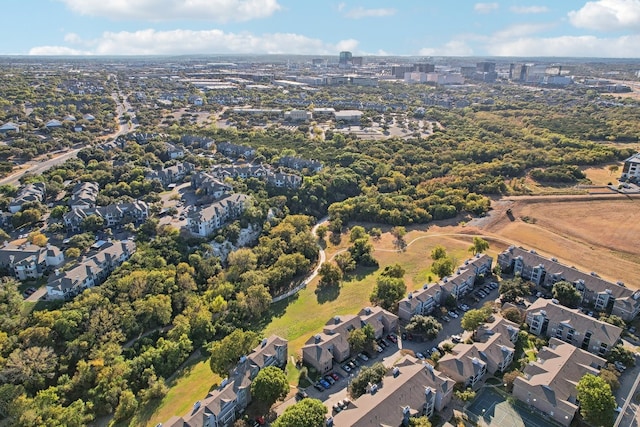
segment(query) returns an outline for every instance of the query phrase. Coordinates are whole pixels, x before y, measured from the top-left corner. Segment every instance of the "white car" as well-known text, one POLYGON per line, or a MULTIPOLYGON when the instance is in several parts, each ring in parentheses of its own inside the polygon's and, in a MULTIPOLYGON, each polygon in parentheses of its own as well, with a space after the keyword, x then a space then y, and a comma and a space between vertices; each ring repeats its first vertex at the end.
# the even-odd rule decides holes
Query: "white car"
POLYGON ((448 313, 450 314, 449 315, 453 318, 458 318, 459 316, 459 315, 452 311, 448 313))
POLYGON ((422 353, 418 352, 417 354, 416 352, 416 358, 417 356, 420 360, 424 360, 425 358, 425 357, 422 353))

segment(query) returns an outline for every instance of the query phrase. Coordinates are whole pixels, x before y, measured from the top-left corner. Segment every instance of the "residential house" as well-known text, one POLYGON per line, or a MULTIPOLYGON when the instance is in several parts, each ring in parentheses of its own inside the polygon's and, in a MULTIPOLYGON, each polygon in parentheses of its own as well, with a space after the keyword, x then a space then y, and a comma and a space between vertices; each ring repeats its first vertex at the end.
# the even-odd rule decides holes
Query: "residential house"
POLYGON ((601 356, 605 356, 618 341, 622 332, 621 328, 589 316, 576 309, 571 309, 547 299, 540 298, 527 308, 526 315, 526 322, 529 326, 529 331, 536 335, 553 337, 562 340, 591 353, 601 356))
POLYGON ((242 194, 231 194, 217 201, 206 207, 191 211, 187 218, 187 228, 190 232, 203 237, 207 237, 230 221, 239 217, 244 213, 249 196, 242 194))
POLYGON ((492 258, 485 254, 478 254, 470 259, 465 261, 456 271, 453 275, 444 278, 436 284, 431 285, 425 284, 422 289, 410 293, 403 299, 399 303, 399 309, 398 316, 404 321, 409 321, 415 315, 427 315, 432 313, 434 309, 444 304, 446 298, 450 295, 457 299, 467 294, 472 290, 477 279, 481 275, 486 275, 491 272, 492 258))
POLYGON ((90 208, 83 208, 75 209, 63 215, 63 220, 66 227, 70 232, 82 231, 83 222, 88 216, 95 215, 104 219, 103 228, 120 227, 127 223, 141 224, 149 217, 149 207, 147 203, 143 201, 137 200, 133 202, 116 204, 90 208))
POLYGON ((179 139, 182 144, 204 149, 209 149, 216 142, 212 139, 207 137, 194 135, 184 135, 179 139))
POLYGON ((431 416, 436 411, 441 411, 450 403, 455 383, 429 364, 423 363, 411 356, 405 355, 382 380, 381 384, 372 385, 369 392, 350 402, 345 409, 331 418, 327 424, 334 427, 385 426, 398 426, 408 422, 408 417, 431 416))
POLYGON ((89 122, 91 122, 95 121, 95 117, 91 114, 88 113, 83 115, 83 119, 89 122))
POLYGON ((618 316, 627 321, 633 320, 640 312, 640 291, 626 288, 622 282, 614 283, 603 279, 593 272, 589 273, 582 272, 573 267, 561 263, 555 258, 545 258, 532 249, 528 251, 522 248, 512 246, 498 255, 498 263, 503 271, 519 275, 524 279, 529 280, 539 286, 549 289, 558 281, 566 281, 573 283, 575 287, 582 295, 582 304, 594 304, 596 311, 605 311, 618 316))
POLYGON ((96 204, 96 200, 99 192, 99 185, 95 182, 80 182, 75 185, 72 190, 72 194, 69 200, 68 204, 72 210, 77 209, 85 209, 94 208, 96 204))
POLYGON ((58 128, 62 127, 63 123, 58 120, 54 119, 50 120, 45 124, 45 128, 50 129, 58 128))
POLYGON ((22 205, 26 203, 35 202, 41 202, 45 199, 46 193, 46 188, 45 183, 41 182, 35 182, 37 183, 28 184, 20 189, 16 197, 10 202, 8 209, 11 213, 17 213, 22 209, 22 205))
POLYGON ((349 315, 335 316, 326 323, 322 332, 315 335, 306 342, 302 349, 303 361, 322 373, 329 372, 333 367, 333 362, 341 363, 350 356, 350 349, 348 339, 349 334, 352 330, 359 329, 368 324, 374 328, 376 339, 397 330, 398 320, 397 316, 379 307, 366 307, 360 311, 358 315, 349 315))
POLYGON ((250 385, 260 370, 268 366, 284 367, 287 363, 288 351, 288 341, 275 335, 265 339, 247 356, 242 356, 235 368, 230 372, 230 376, 224 380, 218 388, 212 391, 201 401, 196 402, 189 413, 181 417, 173 417, 162 425, 169 427, 230 427, 239 418, 251 401, 250 385))
POLYGON ((191 188, 199 192, 200 196, 204 195, 212 197, 215 199, 219 199, 226 195, 230 194, 233 190, 232 186, 223 182, 207 172, 196 172, 191 177, 191 188))
POLYGON ((173 160, 184 157, 185 153, 184 149, 173 144, 169 143, 165 143, 166 149, 166 153, 169 159, 173 160))
POLYGON ((74 268, 63 272, 58 270, 50 276, 46 285, 48 298, 53 299, 69 299, 74 297, 86 289, 99 285, 106 280, 113 271, 125 261, 128 260, 135 251, 136 247, 135 243, 131 240, 122 240, 124 241, 109 242, 101 247, 99 251, 90 257, 80 260, 74 268))
POLYGON ((239 165, 230 165, 232 166, 218 165, 214 166, 211 170, 213 176, 221 180, 225 180, 226 178, 239 179, 237 178, 244 179, 251 178, 266 179, 270 172, 269 168, 262 165, 244 164, 239 165))
POLYGON ((44 248, 28 243, 28 242, 21 245, 15 245, 5 242, 0 249, 0 268, 4 269, 8 274, 12 275, 21 281, 40 278, 48 268, 56 267, 64 262, 64 256, 61 250, 55 246, 49 244, 44 248))
POLYGON ((514 380, 512 393, 514 397, 538 410, 563 426, 569 426, 579 406, 577 395, 576 385, 584 375, 588 373, 598 376, 600 369, 607 363, 604 359, 555 338, 551 338, 548 345, 538 352, 536 360, 529 362, 524 371, 524 376, 519 376, 514 380))
POLYGON ((150 180, 156 179, 160 181, 165 188, 168 185, 181 182, 185 177, 188 174, 195 170, 195 166, 187 161, 183 163, 179 163, 162 169, 158 171, 151 171, 145 175, 145 179, 150 180))

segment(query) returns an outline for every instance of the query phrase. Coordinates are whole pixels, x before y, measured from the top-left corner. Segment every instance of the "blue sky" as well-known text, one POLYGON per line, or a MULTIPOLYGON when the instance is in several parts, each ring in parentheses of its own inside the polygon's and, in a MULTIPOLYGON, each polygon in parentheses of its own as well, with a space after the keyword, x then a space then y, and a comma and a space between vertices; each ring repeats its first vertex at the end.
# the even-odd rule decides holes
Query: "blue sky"
POLYGON ((640 0, 509 0, 480 2, 467 0, 404 0, 400 1, 364 0, 12 0, 3 0, 3 35, 0 39, 0 54, 65 55, 80 54, 101 55, 270 53, 335 55, 342 50, 350 50, 356 55, 487 56, 640 57, 640 0))

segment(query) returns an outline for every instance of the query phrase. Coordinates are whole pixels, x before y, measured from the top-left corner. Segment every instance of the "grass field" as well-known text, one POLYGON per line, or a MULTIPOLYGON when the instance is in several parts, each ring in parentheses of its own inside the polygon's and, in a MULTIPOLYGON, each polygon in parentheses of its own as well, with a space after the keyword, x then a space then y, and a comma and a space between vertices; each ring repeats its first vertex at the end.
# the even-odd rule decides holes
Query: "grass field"
POLYGON ((193 406, 195 402, 204 398, 213 386, 219 385, 221 381, 220 377, 212 373, 209 366, 208 359, 195 359, 180 372, 176 376, 175 380, 168 382, 169 392, 162 400, 154 405, 149 406, 140 411, 137 417, 132 420, 130 425, 141 426, 153 426, 166 421, 174 415, 180 416, 186 414, 193 406))
POLYGON ((497 219, 486 226, 480 226, 477 232, 482 232, 527 248, 533 248, 546 255, 557 257, 562 262, 588 272, 593 271, 610 280, 623 280, 628 287, 640 288, 640 248, 633 237, 640 233, 640 199, 623 198, 609 199, 578 200, 568 197, 558 197, 542 202, 525 198, 513 198, 514 202, 507 206, 512 209, 514 220, 510 220, 503 212, 492 213, 497 219), (527 223, 521 219, 527 217, 527 223))
POLYGON ((615 162, 603 166, 597 167, 590 167, 582 168, 582 170, 593 185, 606 185, 609 183, 617 184, 617 180, 620 176, 623 166, 621 162, 615 162), (618 171, 612 173, 608 168, 613 165, 615 165, 619 167, 618 171))

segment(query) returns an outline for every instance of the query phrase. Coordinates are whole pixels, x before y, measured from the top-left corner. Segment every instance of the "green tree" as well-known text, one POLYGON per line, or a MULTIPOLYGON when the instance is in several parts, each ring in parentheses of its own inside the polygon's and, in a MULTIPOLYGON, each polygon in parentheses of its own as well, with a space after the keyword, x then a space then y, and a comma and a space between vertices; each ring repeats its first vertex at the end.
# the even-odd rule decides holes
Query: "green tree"
POLYGON ((0 230, 0 242, 3 242, 11 240, 11 238, 9 234, 5 231, 1 229, 0 230))
POLYGON ((318 273, 320 277, 319 286, 338 286, 343 276, 342 270, 336 265, 332 263, 326 262, 320 268, 318 273))
POLYGON ((370 350, 373 348, 373 344, 375 340, 375 331, 371 325, 368 324, 361 328, 357 328, 349 332, 348 340, 350 347, 352 353, 358 353, 364 350, 370 350))
POLYGON ((552 293, 555 299, 557 299, 559 303, 563 305, 571 308, 575 308, 579 305, 582 300, 582 296, 572 283, 565 281, 559 281, 554 284, 552 289, 552 293))
POLYGON ((405 227, 403 226, 396 226, 391 229, 391 233, 394 238, 394 244, 398 250, 403 250, 407 247, 406 242, 404 238, 406 236, 407 232, 405 227))
POLYGON ((273 427, 324 427, 326 423, 325 415, 327 412, 327 407, 318 399, 307 398, 300 401, 293 405, 286 408, 280 417, 277 418, 272 424, 273 427))
POLYGON ((489 244, 487 241, 480 237, 474 237, 473 240, 473 244, 469 249, 469 251, 473 253, 473 255, 487 251, 489 248, 489 244))
POLYGON ((370 301, 375 304, 380 306, 385 309, 391 311, 397 311, 397 304, 405 295, 407 289, 403 279, 385 276, 379 276, 377 279, 376 284, 370 296, 370 301))
POLYGON ((611 175, 619 170, 619 166, 617 165, 610 165, 608 168, 610 175, 611 175))
POLYGON ((409 420, 409 427, 432 427, 432 425, 428 418, 426 416, 423 416, 419 417, 410 417, 409 420))
POLYGON ((320 240, 324 240, 326 236, 328 231, 328 227, 325 225, 321 225, 317 227, 316 231, 316 235, 320 240))
POLYGON ((81 226, 83 230, 88 231, 97 231, 102 229, 105 225, 105 221, 103 217, 98 215, 92 214, 83 219, 81 226))
POLYGON ((438 245, 433 248, 431 252, 431 257, 433 261, 438 260, 444 258, 448 257, 447 256, 446 248, 440 245, 438 245))
POLYGON ((4 369, 0 373, 0 378, 4 382, 22 385, 29 390, 33 391, 43 388, 47 380, 54 378, 58 362, 58 357, 52 348, 46 347, 32 346, 23 350, 19 348, 13 351, 8 357, 5 363, 4 369))
POLYGON ((617 406, 615 399, 612 393, 611 388, 603 378, 590 374, 586 374, 580 380, 576 386, 577 392, 577 398, 580 403, 580 412, 584 419, 589 423, 596 426, 612 426, 614 419, 614 411, 617 406))
POLYGON ((472 309, 463 314, 461 320, 461 327, 467 331, 471 331, 475 332, 479 327, 481 325, 487 321, 488 315, 487 311, 483 309, 472 309))
POLYGON ((530 294, 530 285, 526 283, 519 277, 514 278, 509 280, 502 281, 500 285, 499 290, 500 295, 503 302, 513 302, 520 298, 521 298, 530 294))
POLYGON ((449 257, 439 258, 435 260, 432 264, 431 269, 432 272, 437 275, 441 278, 451 275, 454 270, 454 263, 453 259, 449 257))
POLYGON ((517 324, 521 324, 523 321, 523 313, 516 307, 511 307, 502 311, 502 316, 506 319, 517 324))
POLYGON ((67 258, 74 259, 78 258, 81 254, 81 252, 79 248, 71 247, 72 248, 68 248, 65 252, 65 255, 67 258))
POLYGON ((610 386, 612 391, 614 392, 620 388, 620 384, 619 380, 620 374, 614 367, 610 365, 611 366, 603 367, 600 371, 599 376, 610 386))
POLYGON ((114 414, 114 421, 123 421, 128 419, 132 417, 135 413, 138 407, 138 403, 134 394, 131 390, 124 390, 120 395, 119 403, 114 414))
POLYGON ((224 378, 229 375, 229 371, 238 361, 241 356, 249 353, 259 342, 259 336, 254 332, 237 329, 221 340, 214 342, 211 347, 210 367, 212 371, 224 378))
POLYGON ((343 273, 347 273, 352 271, 356 269, 356 264, 351 255, 347 250, 346 252, 342 252, 336 255, 334 259, 337 265, 343 273))
POLYGON ((414 315, 406 327, 407 332, 424 336, 428 340, 434 339, 442 329, 442 326, 434 317, 430 316, 414 315))
POLYGON ((466 388, 465 390, 458 390, 454 391, 454 396, 458 399, 464 402, 470 401, 474 399, 477 393, 470 388, 466 388))
POLYGON ((350 242, 352 243, 359 239, 368 239, 368 235, 364 227, 356 225, 351 228, 350 233, 350 242))
POLYGON ((290 388, 286 375, 282 370, 274 366, 269 366, 260 370, 254 379, 251 384, 251 393, 252 397, 261 403, 268 410, 276 401, 284 399, 288 393, 290 388))

